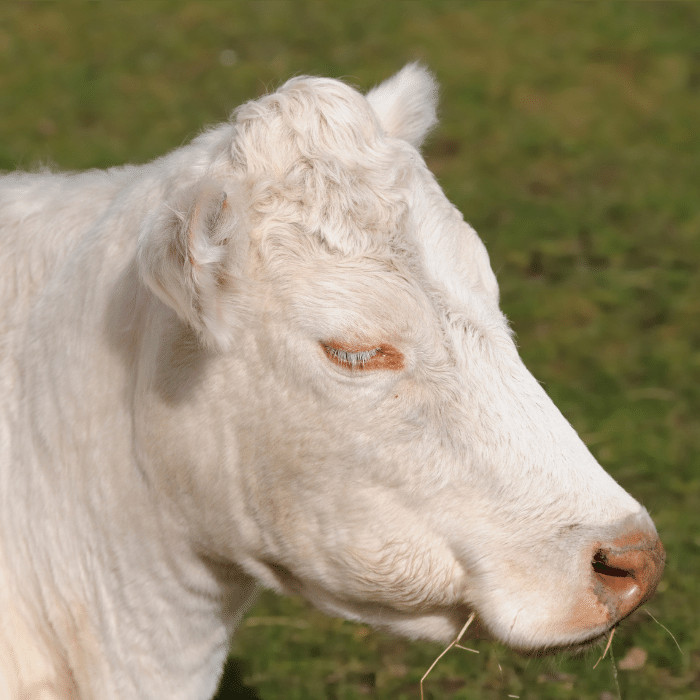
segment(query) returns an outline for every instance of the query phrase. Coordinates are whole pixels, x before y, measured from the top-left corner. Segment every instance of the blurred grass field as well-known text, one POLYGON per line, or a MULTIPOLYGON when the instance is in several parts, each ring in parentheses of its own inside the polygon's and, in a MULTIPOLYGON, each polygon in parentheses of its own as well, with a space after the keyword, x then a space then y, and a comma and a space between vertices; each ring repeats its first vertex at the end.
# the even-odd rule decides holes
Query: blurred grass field
MULTIPOLYGON (((700 698, 700 630, 697 601, 700 588, 700 276, 700 4, 692 2, 509 2, 492 2, 34 2, 0 3, 0 169, 50 167, 77 169, 147 161, 187 141, 205 125, 225 119, 234 106, 270 90, 292 75, 308 73, 341 77, 366 90, 412 60, 425 61, 442 83, 441 124, 425 147, 426 158, 448 194, 484 239, 501 286, 502 306, 513 325, 524 360, 608 471, 652 512, 668 554, 667 572, 655 598, 645 607, 675 635, 683 651, 644 611, 637 612, 618 629, 611 649, 622 663, 617 678, 622 699, 700 698)), ((264 593, 235 639, 220 698, 349 700, 357 698, 418 699, 420 678, 440 650, 440 646, 394 639, 348 622, 327 618, 300 602, 264 593)), ((453 649, 432 672, 425 686, 430 699, 486 699, 505 698, 610 700, 619 696, 609 661, 593 669, 599 651, 580 658, 525 659, 490 641, 473 641, 479 656, 453 649)))

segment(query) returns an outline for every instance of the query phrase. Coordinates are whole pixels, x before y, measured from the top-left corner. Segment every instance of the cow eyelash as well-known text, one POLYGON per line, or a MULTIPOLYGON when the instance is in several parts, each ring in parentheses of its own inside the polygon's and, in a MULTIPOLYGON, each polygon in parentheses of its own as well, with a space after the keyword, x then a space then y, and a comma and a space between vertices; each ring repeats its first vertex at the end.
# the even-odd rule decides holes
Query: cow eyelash
POLYGON ((341 365, 347 366, 353 369, 361 368, 374 357, 381 352, 381 348, 374 348, 367 350, 353 352, 325 344, 323 344, 324 350, 329 357, 341 365))
POLYGON ((343 342, 328 341, 320 341, 320 345, 329 360, 340 367, 358 372, 380 370, 401 371, 405 366, 405 358, 402 352, 391 344, 382 344, 378 347, 367 344, 363 347, 352 344, 345 347, 343 342))

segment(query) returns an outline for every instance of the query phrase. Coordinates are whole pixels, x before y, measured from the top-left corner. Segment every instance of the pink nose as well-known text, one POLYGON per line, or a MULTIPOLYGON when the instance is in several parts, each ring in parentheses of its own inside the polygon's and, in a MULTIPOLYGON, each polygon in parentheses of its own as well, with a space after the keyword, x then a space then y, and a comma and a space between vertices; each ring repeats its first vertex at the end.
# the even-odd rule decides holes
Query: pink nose
POLYGON ((608 543, 596 545, 592 562, 594 585, 594 591, 599 600, 609 611, 609 622, 613 624, 625 617, 651 597, 655 591, 664 569, 665 561, 665 551, 656 533, 645 530, 633 530, 608 543))

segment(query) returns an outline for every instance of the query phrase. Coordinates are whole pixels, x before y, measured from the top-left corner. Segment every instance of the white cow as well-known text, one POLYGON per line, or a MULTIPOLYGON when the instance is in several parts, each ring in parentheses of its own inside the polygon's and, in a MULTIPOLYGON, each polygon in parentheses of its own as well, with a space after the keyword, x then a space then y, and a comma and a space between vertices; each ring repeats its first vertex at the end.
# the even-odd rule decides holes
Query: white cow
POLYGON ((298 593, 327 612, 411 637, 448 641, 473 610, 493 636, 522 651, 576 647, 598 639, 652 594, 663 568, 664 552, 647 512, 605 473, 521 362, 498 303, 498 287, 483 244, 446 198, 416 150, 435 121, 436 85, 425 69, 412 64, 365 96, 336 80, 301 77, 238 109, 233 118, 152 164, 77 174, 13 174, 0 179, 0 338, 0 699, 205 699, 214 694, 231 637, 259 583, 280 591, 298 593))

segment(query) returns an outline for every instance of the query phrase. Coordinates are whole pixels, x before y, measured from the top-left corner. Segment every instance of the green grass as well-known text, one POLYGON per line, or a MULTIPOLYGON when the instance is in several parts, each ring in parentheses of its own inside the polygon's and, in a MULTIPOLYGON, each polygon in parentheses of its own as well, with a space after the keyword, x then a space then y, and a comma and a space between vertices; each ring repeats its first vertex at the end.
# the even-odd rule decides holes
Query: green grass
MULTIPOLYGON (((634 646, 649 652, 643 668, 618 672, 623 699, 697 698, 700 694, 700 631, 696 602, 700 581, 700 276, 700 5, 692 2, 500 2, 461 3, 85 2, 0 3, 0 170, 49 163, 66 170, 146 161, 184 143, 206 124, 223 120, 234 106, 271 89, 289 76, 306 72, 344 77, 366 90, 414 58, 428 63, 442 83, 442 123, 426 147, 427 158, 447 192, 486 241, 501 287, 503 308, 512 321, 524 359, 603 464, 652 513, 668 553, 667 570, 658 595, 646 607, 675 634, 684 652, 643 612, 635 613, 616 633, 613 649, 618 661, 634 646), (236 52, 236 63, 223 66, 219 58, 224 50, 236 52)), ((434 645, 393 639, 360 626, 322 616, 299 601, 263 594, 235 641, 221 697, 279 699, 419 698, 418 680, 441 649, 434 645)), ((598 700, 617 696, 611 666, 606 660, 593 670, 597 652, 581 658, 523 659, 493 642, 475 641, 479 656, 453 649, 433 671, 426 686, 430 698, 525 698, 598 700)))

